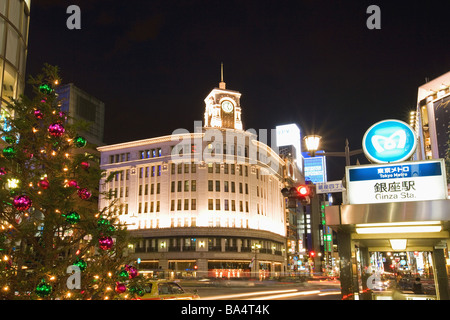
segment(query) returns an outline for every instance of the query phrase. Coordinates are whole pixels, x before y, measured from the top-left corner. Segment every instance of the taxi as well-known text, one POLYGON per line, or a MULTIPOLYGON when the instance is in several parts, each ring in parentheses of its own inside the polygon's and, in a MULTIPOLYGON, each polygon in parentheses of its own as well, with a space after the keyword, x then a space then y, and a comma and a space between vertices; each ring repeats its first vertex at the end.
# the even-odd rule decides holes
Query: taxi
POLYGON ((146 284, 144 288, 145 293, 142 297, 137 297, 138 300, 196 300, 200 299, 200 298, 195 290, 193 293, 185 291, 178 283, 172 281, 166 280, 149 280, 146 284))

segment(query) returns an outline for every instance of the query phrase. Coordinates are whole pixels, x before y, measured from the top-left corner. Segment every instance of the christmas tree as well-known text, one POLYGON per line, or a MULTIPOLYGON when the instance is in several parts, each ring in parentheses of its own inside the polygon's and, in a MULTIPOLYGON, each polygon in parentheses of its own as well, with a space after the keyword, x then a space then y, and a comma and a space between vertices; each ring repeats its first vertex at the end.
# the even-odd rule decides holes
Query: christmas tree
MULTIPOLYGON (((142 280, 126 254, 129 241, 126 230, 115 220, 110 207, 99 210, 97 200, 100 195, 113 199, 111 194, 100 194, 99 182, 103 174, 100 170, 98 156, 88 150, 96 150, 79 133, 87 124, 73 121, 60 108, 61 104, 55 90, 61 81, 57 67, 46 64, 38 76, 30 78, 29 83, 32 87, 34 98, 30 99, 24 96, 12 101, 2 112, 1 134, 0 181, 0 299, 108 299, 129 298, 143 294, 141 284, 142 280)), ((113 178, 114 172, 108 177, 103 177, 107 183, 113 178)))

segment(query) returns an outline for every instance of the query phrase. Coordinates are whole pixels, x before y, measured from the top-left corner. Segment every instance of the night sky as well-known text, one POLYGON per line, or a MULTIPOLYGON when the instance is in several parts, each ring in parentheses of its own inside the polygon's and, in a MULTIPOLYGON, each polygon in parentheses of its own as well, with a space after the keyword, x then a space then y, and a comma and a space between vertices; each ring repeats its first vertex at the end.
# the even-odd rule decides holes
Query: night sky
MULTIPOLYGON (((110 144, 171 134, 175 129, 184 128, 192 132, 194 120, 203 120, 204 98, 220 82, 220 63, 224 62, 224 78, 228 89, 240 91, 244 129, 270 129, 285 123, 297 123, 304 134, 315 133, 323 136, 323 148, 327 151, 344 151, 345 138, 349 139, 351 150, 360 148, 364 132, 375 122, 390 118, 407 121, 409 112, 416 107, 418 86, 450 71, 450 13, 448 1, 320 1, 316 0, 278 1, 242 1, 94 0, 32 0, 27 74, 37 74, 45 62, 59 66, 64 83, 72 83, 106 103, 105 142, 110 144), (67 6, 77 4, 81 10, 81 30, 69 30, 66 26, 67 6), (365 12, 372 3, 381 8, 381 30, 368 30, 365 21, 372 15, 365 12)), ((329 180, 342 178, 344 160, 339 158, 329 159, 329 180)), ((368 163, 364 156, 352 157, 352 162, 368 163)))

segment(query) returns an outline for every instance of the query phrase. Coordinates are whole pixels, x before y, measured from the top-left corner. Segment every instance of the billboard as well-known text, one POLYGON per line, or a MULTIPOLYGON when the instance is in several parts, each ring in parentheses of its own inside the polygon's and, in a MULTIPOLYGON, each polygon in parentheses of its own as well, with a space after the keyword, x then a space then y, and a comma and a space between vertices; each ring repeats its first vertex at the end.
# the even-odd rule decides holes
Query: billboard
POLYGON ((393 202, 422 201, 429 200, 447 199, 447 186, 444 159, 435 159, 437 160, 416 161, 382 165, 374 165, 354 166, 346 167, 347 193, 347 199, 349 204, 386 203, 393 202))

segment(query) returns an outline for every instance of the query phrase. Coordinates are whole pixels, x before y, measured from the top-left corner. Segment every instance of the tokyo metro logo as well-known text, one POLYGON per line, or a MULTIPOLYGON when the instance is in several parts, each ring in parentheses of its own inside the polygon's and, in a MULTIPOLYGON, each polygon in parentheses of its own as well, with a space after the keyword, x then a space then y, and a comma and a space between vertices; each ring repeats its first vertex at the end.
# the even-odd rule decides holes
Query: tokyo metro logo
POLYGON ((380 135, 376 135, 372 136, 371 141, 373 146, 377 152, 381 153, 387 150, 399 149, 403 149, 405 147, 407 138, 406 135, 405 131, 401 130, 398 130, 388 137, 385 137, 380 135))
POLYGON ((398 120, 384 120, 375 124, 368 129, 365 134, 362 142, 364 152, 369 160, 376 163, 384 163, 399 162, 407 160, 412 156, 416 149, 417 143, 416 135, 413 129, 406 123, 398 120))

